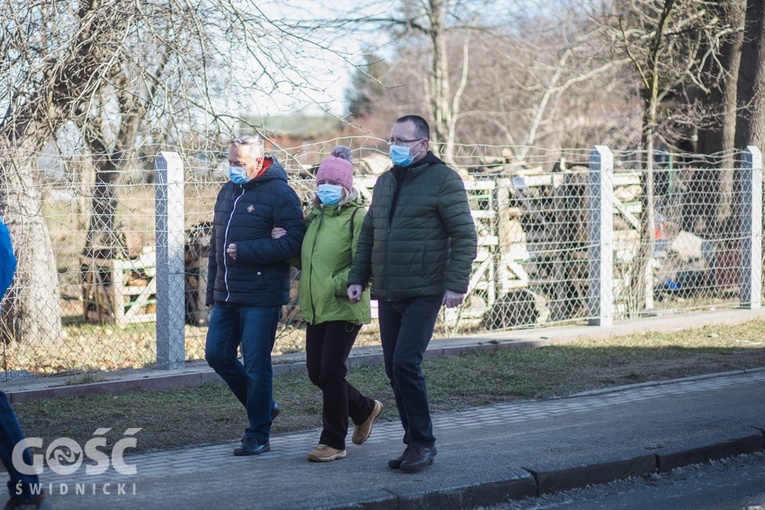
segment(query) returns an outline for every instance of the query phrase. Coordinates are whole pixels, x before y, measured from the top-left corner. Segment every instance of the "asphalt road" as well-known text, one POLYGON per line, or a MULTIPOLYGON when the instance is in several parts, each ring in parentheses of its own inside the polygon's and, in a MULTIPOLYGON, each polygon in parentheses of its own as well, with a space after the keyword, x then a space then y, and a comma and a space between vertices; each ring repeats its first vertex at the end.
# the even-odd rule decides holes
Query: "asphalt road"
POLYGON ((755 510, 765 510, 765 452, 703 464, 691 465, 665 474, 611 483, 606 485, 564 492, 527 500, 509 502, 505 505, 494 506, 490 510, 540 510, 544 509, 577 510, 755 510))

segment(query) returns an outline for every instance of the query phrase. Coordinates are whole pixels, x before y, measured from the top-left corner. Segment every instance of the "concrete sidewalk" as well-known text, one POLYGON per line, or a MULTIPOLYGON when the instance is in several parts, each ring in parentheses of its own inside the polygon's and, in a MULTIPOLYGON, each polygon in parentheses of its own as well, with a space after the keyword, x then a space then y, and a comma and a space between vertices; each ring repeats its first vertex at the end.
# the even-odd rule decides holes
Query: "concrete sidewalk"
MULTIPOLYGON (((63 477, 48 470, 40 478, 57 509, 177 509, 416 508, 470 508, 633 476, 666 471, 683 465, 763 450, 765 423, 765 369, 594 392, 555 400, 503 404, 433 415, 439 453, 433 465, 416 474, 407 474, 388 469, 387 459, 398 456, 403 449, 399 421, 378 424, 368 442, 360 446, 349 444, 347 459, 325 464, 308 463, 305 455, 317 442, 318 430, 272 437, 272 451, 257 457, 236 458, 230 453, 235 444, 221 444, 128 456, 125 462, 136 467, 136 475, 120 475, 111 469, 103 475, 89 476, 82 469, 63 477)), ((385 409, 385 416, 395 415, 394 409, 385 409)))

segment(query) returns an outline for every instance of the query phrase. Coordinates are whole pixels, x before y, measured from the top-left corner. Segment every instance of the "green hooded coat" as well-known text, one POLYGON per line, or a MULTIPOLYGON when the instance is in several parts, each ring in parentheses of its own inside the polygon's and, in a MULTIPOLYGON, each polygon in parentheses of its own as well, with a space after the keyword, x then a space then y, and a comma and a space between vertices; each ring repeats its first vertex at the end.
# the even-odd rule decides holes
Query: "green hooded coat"
POLYGON ((301 274, 298 287, 299 316, 311 325, 332 321, 345 321, 355 324, 368 324, 371 320, 369 290, 365 291, 360 302, 352 303, 347 296, 347 280, 356 250, 356 246, 366 212, 359 198, 339 207, 335 206, 314 207, 306 218, 307 230, 301 247, 301 274))

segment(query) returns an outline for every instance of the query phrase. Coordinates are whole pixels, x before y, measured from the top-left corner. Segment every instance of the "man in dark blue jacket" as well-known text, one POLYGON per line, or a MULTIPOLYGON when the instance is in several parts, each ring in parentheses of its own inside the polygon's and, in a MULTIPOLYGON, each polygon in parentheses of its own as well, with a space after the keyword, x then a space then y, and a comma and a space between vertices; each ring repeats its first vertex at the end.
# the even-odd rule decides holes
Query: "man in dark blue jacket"
POLYGON ((229 149, 229 181, 221 189, 216 200, 208 271, 207 306, 212 308, 206 344, 206 361, 222 377, 245 408, 250 425, 246 430, 240 447, 234 449, 234 455, 256 455, 270 451, 269 437, 271 425, 279 410, 273 399, 271 355, 281 308, 289 300, 290 270, 289 259, 299 255, 305 228, 300 200, 288 184, 286 172, 275 158, 265 157, 262 139, 256 135, 233 139, 229 149), (288 233, 279 239, 272 239, 271 232, 276 225, 288 233), (237 348, 241 345, 243 362, 237 360, 237 348))

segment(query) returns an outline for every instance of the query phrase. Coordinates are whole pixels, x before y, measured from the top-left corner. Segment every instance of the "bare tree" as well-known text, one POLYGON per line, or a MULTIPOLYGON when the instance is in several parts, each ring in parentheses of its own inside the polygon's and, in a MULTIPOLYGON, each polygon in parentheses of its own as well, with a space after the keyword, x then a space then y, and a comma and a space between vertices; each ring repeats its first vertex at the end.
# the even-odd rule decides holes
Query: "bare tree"
POLYGON ((114 189, 127 167, 142 165, 141 158, 153 158, 161 144, 171 143, 191 158, 199 151, 219 150, 222 139, 242 128, 241 112, 249 112, 278 93, 312 99, 324 91, 324 85, 305 73, 304 63, 324 60, 329 53, 341 61, 350 59, 345 51, 332 49, 331 29, 303 19, 270 18, 254 0, 235 2, 230 0, 121 2, 116 0, 51 1, 30 4, 22 0, 0 0, 0 46, 5 56, 0 65, 0 151, 0 208, 4 211, 19 252, 19 276, 10 298, 12 304, 4 317, 16 340, 45 342, 58 340, 60 331, 56 262, 42 211, 42 194, 36 157, 47 143, 72 135, 92 159, 97 177, 86 254, 124 255, 124 244, 113 219, 119 199, 114 189))
MULTIPOLYGON (((737 85, 743 42, 744 0, 727 0, 710 6, 720 18, 726 20, 727 29, 719 32, 716 37, 707 39, 702 46, 698 57, 704 64, 706 80, 702 83, 690 87, 689 102, 699 101, 708 118, 698 125, 696 152, 709 155, 710 172, 699 172, 694 176, 707 182, 691 183, 691 187, 706 192, 709 187, 720 191, 707 200, 697 197, 691 197, 692 202, 702 205, 698 215, 703 222, 698 228, 691 226, 692 230, 704 232, 709 225, 716 232, 731 232, 723 226, 730 218, 734 201, 734 158, 737 105, 737 85)), ((704 193, 708 198, 710 193, 704 193)))
POLYGON ((654 232, 655 206, 654 185, 655 145, 658 134, 663 134, 665 139, 677 138, 677 133, 668 132, 668 127, 679 122, 688 125, 695 119, 687 115, 681 119, 669 109, 662 110, 662 106, 675 96, 687 84, 702 83, 705 69, 703 61, 699 57, 701 48, 711 46, 708 42, 726 29, 726 20, 719 18, 704 0, 664 0, 657 2, 638 0, 617 0, 614 4, 618 26, 618 47, 628 56, 640 78, 644 112, 642 121, 641 144, 645 157, 642 223, 643 227, 641 249, 637 260, 637 267, 633 268, 631 288, 634 294, 630 301, 633 314, 643 308, 653 308, 653 279, 651 273, 651 261, 654 250, 654 232))
POLYGON ((499 145, 517 147, 517 158, 524 160, 535 145, 551 147, 580 147, 609 142, 627 144, 633 140, 639 112, 626 57, 614 58, 607 40, 608 31, 588 18, 588 13, 567 2, 558 2, 553 12, 542 9, 520 18, 472 17, 470 24, 452 25, 446 32, 446 58, 434 58, 434 46, 415 29, 398 33, 398 53, 389 60, 390 66, 384 75, 376 78, 387 86, 380 88, 377 81, 367 80, 365 95, 371 99, 374 115, 392 120, 403 111, 421 112, 439 96, 440 116, 432 106, 429 112, 437 125, 440 118, 446 138, 442 137, 444 157, 459 158, 463 164, 469 161, 455 150, 457 144, 499 145), (435 61, 458 64, 440 67, 449 82, 438 89, 452 91, 450 101, 444 102, 445 93, 435 94, 432 66, 435 61))
MULTIPOLYGON (((420 0, 416 2, 400 2, 398 13, 392 16, 366 16, 347 20, 358 30, 371 26, 381 27, 402 43, 402 51, 406 53, 405 43, 426 49, 422 54, 427 56, 427 63, 417 64, 417 72, 421 73, 414 82, 421 88, 416 94, 419 103, 408 108, 408 112, 424 114, 432 119, 431 134, 432 147, 449 163, 454 163, 454 149, 457 120, 469 74, 469 58, 470 30, 474 28, 480 13, 489 2, 483 0, 477 3, 460 0, 420 0), (459 80, 452 93, 450 63, 455 61, 449 47, 454 40, 452 34, 463 33, 460 61, 459 80)), ((380 77, 367 76, 366 85, 361 74, 354 85, 364 95, 363 88, 377 89, 375 93, 379 96, 382 91, 375 85, 381 82, 380 77)))
POLYGON ((748 145, 755 145, 762 148, 765 141, 765 38, 763 34, 765 30, 765 0, 748 0, 746 6, 744 39, 738 78, 738 97, 739 112, 736 125, 735 144, 738 149, 742 149, 748 145))
POLYGON ((119 24, 120 17, 97 12, 98 2, 81 2, 77 10, 61 17, 61 25, 50 23, 50 18, 59 15, 58 4, 40 4, 28 10, 22 8, 19 2, 4 1, 2 12, 11 14, 3 22, 3 45, 8 47, 11 58, 4 62, 2 70, 3 80, 10 91, 6 97, 8 108, 0 123, 0 141, 7 156, 3 160, 2 177, 3 203, 19 254, 19 277, 11 297, 11 306, 6 323, 12 324, 12 337, 32 341, 56 341, 60 336, 60 329, 56 266, 51 243, 42 213, 40 190, 34 183, 36 166, 34 155, 46 141, 54 137, 80 105, 99 90, 98 80, 93 78, 95 73, 109 74, 113 72, 113 60, 120 52, 118 41, 125 35, 125 25, 119 24), (63 38, 68 44, 61 46, 54 45, 63 38), (20 149, 25 158, 14 158, 20 149))
POLYGON ((374 106, 374 97, 380 95, 383 89, 382 80, 388 66, 381 57, 377 55, 372 51, 367 51, 364 56, 364 63, 353 73, 350 86, 346 93, 346 99, 348 102, 348 110, 351 115, 356 118, 361 118, 369 115, 373 112, 374 106))

